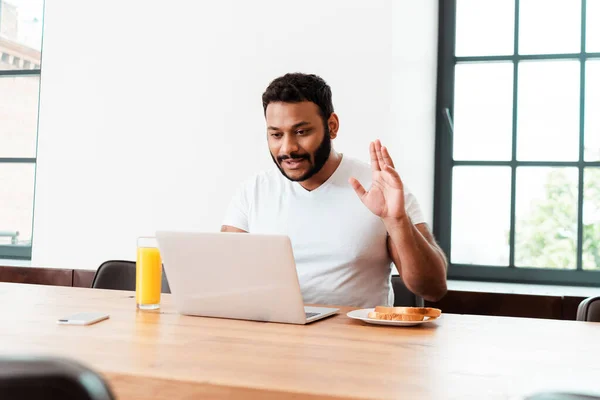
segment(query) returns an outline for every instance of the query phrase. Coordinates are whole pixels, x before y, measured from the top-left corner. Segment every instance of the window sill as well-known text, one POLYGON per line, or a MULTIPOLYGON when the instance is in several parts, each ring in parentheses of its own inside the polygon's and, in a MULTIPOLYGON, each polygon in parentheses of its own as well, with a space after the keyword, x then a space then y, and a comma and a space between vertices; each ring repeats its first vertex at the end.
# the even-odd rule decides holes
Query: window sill
POLYGON ((6 266, 27 267, 31 267, 31 260, 22 260, 8 259, 4 259, 0 258, 0 266, 6 266))
POLYGON ((35 268, 39 268, 47 270, 61 270, 66 268, 59 266, 51 266, 37 267, 33 266, 31 260, 26 260, 6 259, 0 258, 0 267, 12 267, 35 268))
POLYGON ((457 280, 448 280, 448 291, 455 291, 493 293, 529 295, 571 297, 586 297, 600 296, 600 287, 589 287, 553 285, 528 284, 520 283, 492 282, 469 281, 457 280))

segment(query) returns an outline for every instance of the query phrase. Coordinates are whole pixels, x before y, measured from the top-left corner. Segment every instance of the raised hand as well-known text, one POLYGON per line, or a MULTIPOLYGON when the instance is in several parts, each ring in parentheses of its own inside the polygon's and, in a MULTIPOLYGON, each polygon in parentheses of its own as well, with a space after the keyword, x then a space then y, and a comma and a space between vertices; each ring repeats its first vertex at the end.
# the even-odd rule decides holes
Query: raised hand
POLYGON ((372 173, 372 182, 371 187, 368 191, 354 178, 350 178, 349 182, 365 206, 376 215, 383 219, 399 219, 406 216, 405 209, 403 184, 401 179, 394 167, 393 162, 386 147, 382 146, 379 140, 370 143, 370 150, 372 173))

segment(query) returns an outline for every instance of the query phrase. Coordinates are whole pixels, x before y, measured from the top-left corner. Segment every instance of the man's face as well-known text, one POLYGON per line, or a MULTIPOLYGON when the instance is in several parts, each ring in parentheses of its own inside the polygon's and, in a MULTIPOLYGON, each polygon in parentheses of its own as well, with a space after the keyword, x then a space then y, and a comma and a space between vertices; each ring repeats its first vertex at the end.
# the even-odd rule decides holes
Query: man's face
POLYGON ((269 149, 273 160, 283 175, 292 181, 305 181, 319 172, 327 160, 331 150, 331 140, 328 127, 323 121, 316 104, 306 101, 307 102, 293 103, 275 102, 268 105, 266 111, 266 118, 269 149))

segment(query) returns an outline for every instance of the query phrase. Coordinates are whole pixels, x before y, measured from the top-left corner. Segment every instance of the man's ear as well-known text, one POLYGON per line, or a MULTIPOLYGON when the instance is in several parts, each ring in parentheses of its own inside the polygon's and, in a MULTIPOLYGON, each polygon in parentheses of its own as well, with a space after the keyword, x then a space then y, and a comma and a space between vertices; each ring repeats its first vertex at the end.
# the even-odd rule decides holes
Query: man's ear
POLYGON ((337 115, 338 114, 332 113, 329 118, 327 124, 328 122, 329 133, 330 131, 330 137, 331 139, 335 139, 337 135, 339 128, 339 119, 337 115))

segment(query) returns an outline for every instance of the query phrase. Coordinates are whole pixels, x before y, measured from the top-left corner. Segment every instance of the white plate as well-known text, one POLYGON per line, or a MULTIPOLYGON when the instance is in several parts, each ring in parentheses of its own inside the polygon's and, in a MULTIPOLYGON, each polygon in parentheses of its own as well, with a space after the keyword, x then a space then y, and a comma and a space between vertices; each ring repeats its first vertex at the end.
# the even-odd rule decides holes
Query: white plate
POLYGON ((367 309, 361 309, 352 311, 347 313, 347 316, 351 318, 363 321, 367 323, 378 325, 397 326, 414 326, 433 321, 440 318, 441 316, 437 318, 431 318, 427 317, 422 321, 400 321, 384 320, 374 319, 368 318, 368 313, 374 311, 374 308, 369 308, 367 309))

